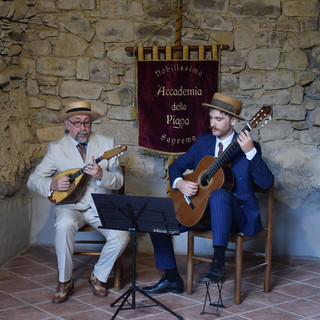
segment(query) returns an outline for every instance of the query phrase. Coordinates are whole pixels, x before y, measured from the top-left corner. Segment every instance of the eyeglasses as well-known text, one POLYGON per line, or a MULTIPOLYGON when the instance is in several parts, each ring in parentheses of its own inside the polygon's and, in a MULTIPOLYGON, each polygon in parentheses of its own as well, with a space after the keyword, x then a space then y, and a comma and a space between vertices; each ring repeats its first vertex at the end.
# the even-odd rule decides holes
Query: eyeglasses
POLYGON ((81 127, 82 123, 85 127, 90 127, 92 122, 93 121, 88 120, 82 121, 84 122, 78 121, 72 122, 72 121, 68 119, 69 122, 71 123, 77 128, 81 127))

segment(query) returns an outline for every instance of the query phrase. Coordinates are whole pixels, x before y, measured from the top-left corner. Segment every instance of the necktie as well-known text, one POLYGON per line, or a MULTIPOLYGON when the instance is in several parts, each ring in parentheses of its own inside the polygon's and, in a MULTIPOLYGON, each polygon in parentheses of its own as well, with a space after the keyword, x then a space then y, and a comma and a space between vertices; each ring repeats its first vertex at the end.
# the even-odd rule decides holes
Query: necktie
POLYGON ((218 147, 219 145, 218 157, 222 154, 223 150, 223 145, 220 141, 219 143, 218 147))
POLYGON ((86 153, 85 144, 81 143, 79 144, 78 145, 80 154, 84 162, 85 162, 86 158, 86 153))

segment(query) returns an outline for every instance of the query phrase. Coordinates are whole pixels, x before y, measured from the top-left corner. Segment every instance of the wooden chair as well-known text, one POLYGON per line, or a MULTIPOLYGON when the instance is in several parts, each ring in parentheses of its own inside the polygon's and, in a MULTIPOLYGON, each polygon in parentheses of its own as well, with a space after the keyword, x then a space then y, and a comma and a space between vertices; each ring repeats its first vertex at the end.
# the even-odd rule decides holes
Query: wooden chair
MULTIPOLYGON (((267 190, 263 190, 256 185, 254 186, 255 192, 267 194, 266 223, 264 229, 255 237, 248 237, 242 234, 230 234, 228 242, 235 243, 235 249, 227 249, 227 251, 235 252, 235 256, 234 263, 226 263, 226 266, 231 266, 235 268, 234 293, 234 303, 238 304, 241 303, 241 284, 243 265, 243 254, 256 257, 263 257, 264 261, 245 269, 247 271, 253 270, 264 267, 264 291, 268 293, 271 289, 270 281, 272 253, 272 230, 273 216, 274 194, 274 180, 272 186, 267 190), (243 243, 245 242, 254 240, 263 237, 265 241, 265 249, 264 253, 250 252, 243 251, 243 243)), ((211 259, 199 256, 194 254, 194 238, 197 237, 212 239, 212 231, 205 231, 189 230, 188 235, 187 270, 187 293, 193 293, 193 281, 194 261, 211 262, 211 259)))
MULTIPOLYGON (((117 291, 121 289, 121 280, 123 271, 121 255, 116 261, 114 267, 114 287, 117 291)), ((76 240, 75 243, 76 244, 92 245, 97 244, 105 244, 105 240, 93 240, 89 239, 91 240, 76 240)), ((82 249, 81 251, 76 251, 75 250, 74 255, 100 256, 100 251, 92 251, 82 249)), ((84 233, 93 232, 98 233, 98 231, 89 225, 85 225, 77 231, 80 233, 84 233)), ((122 188, 117 192, 120 194, 124 194, 125 185, 124 182, 122 188)), ((125 176, 125 167, 121 165, 121 169, 124 176, 125 176)))

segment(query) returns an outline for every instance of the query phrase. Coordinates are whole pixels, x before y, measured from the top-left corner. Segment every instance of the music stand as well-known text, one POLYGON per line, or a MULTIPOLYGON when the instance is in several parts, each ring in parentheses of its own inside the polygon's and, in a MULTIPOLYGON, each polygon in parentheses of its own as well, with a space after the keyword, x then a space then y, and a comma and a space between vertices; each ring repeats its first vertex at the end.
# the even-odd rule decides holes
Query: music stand
POLYGON ((173 235, 179 235, 178 223, 176 219, 171 197, 169 198, 119 195, 101 194, 92 194, 93 199, 95 204, 102 224, 101 228, 130 231, 132 242, 132 284, 128 290, 112 303, 109 306, 114 307, 117 302, 123 299, 111 320, 115 319, 118 313, 122 310, 132 309, 156 306, 160 306, 180 320, 183 320, 183 318, 139 288, 136 284, 136 249, 137 245, 136 238, 136 232, 150 232, 163 233, 173 235), (137 291, 152 301, 156 305, 146 305, 137 307, 135 301, 137 291), (129 304, 130 308, 122 308, 126 302, 129 304), (131 294, 132 296, 132 302, 127 301, 131 294))

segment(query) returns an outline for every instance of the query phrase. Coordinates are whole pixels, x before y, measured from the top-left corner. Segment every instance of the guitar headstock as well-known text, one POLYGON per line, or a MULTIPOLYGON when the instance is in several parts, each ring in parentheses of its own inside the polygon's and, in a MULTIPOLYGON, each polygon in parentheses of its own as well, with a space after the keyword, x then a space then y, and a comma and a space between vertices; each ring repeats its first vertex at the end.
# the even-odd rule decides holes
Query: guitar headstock
POLYGON ((105 152, 101 157, 101 159, 105 159, 108 160, 116 156, 120 156, 123 152, 127 150, 127 146, 125 145, 120 145, 112 149, 105 152))
POLYGON ((267 121, 271 119, 272 110, 270 106, 263 106, 254 116, 250 121, 248 125, 250 128, 251 129, 255 128, 260 125, 261 126, 262 126, 267 123, 267 121))

